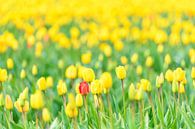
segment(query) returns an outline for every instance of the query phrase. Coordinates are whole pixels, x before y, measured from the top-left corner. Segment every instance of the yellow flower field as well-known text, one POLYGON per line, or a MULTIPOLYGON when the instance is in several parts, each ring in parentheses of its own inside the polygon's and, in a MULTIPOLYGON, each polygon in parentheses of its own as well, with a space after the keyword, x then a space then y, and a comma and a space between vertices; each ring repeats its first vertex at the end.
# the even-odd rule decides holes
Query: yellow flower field
POLYGON ((195 0, 71 0, 34 0, 30 1, 24 0, 0 0, 0 128, 3 129, 118 129, 148 129, 152 128, 159 129, 195 129, 195 7, 195 0))

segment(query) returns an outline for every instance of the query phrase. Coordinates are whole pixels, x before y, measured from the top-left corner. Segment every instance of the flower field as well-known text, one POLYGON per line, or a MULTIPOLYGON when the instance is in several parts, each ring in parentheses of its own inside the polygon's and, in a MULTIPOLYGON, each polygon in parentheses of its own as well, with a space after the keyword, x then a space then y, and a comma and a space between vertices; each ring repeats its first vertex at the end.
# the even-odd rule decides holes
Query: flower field
POLYGON ((31 1, 23 0, 0 0, 0 129, 154 129, 195 129, 195 7, 195 1, 191 0, 76 0, 35 0, 31 1))

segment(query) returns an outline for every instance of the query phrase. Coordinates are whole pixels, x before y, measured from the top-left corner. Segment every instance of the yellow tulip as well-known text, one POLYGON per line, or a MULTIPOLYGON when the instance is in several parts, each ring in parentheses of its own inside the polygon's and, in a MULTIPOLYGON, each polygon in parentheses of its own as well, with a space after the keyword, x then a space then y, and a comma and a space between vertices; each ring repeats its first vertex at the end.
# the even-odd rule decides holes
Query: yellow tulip
POLYGON ((141 79, 140 83, 141 87, 144 91, 146 91, 150 92, 151 90, 151 84, 149 80, 145 79, 141 79))
POLYGON ((36 65, 33 65, 32 69, 32 73, 35 77, 37 75, 38 71, 38 69, 36 65))
POLYGON ((44 122, 49 122, 51 120, 51 116, 49 110, 46 108, 45 107, 42 111, 42 117, 44 122))
POLYGON ((75 87, 75 91, 78 95, 80 93, 79 89, 80 83, 77 83, 75 87))
POLYGON ((67 90, 67 88, 66 84, 63 80, 59 80, 58 83, 57 87, 58 95, 62 96, 62 95, 66 94, 67 90))
POLYGON ((117 78, 122 80, 126 78, 126 70, 124 66, 118 66, 118 68, 117 66, 115 70, 117 77, 117 78))
POLYGON ((20 75, 21 80, 22 79, 26 78, 26 71, 23 69, 22 68, 20 75))
POLYGON ((178 69, 174 70, 174 79, 179 82, 181 82, 185 80, 185 71, 184 71, 180 68, 176 68, 178 69))
POLYGON ((66 69, 65 74, 65 76, 70 79, 75 79, 77 76, 77 70, 76 66, 72 65, 71 65, 66 69))
POLYGON ((19 112, 28 112, 29 110, 29 102, 27 101, 25 101, 23 105, 20 104, 20 100, 17 100, 14 104, 14 106, 17 110, 19 112))
POLYGON ((13 59, 12 58, 8 58, 7 61, 7 68, 9 69, 13 69, 14 65, 13 59))
POLYGON ((68 103, 65 110, 66 115, 71 118, 74 118, 78 116, 78 111, 76 107, 72 107, 70 103, 68 103))
POLYGON ((7 79, 8 78, 7 71, 6 69, 1 69, 0 67, 0 82, 5 82, 7 79))
POLYGON ((159 88, 161 87, 164 82, 164 77, 162 72, 159 77, 158 75, 156 78, 156 87, 159 88))
POLYGON ((81 60, 83 64, 89 64, 91 62, 91 58, 92 56, 91 52, 87 52, 81 55, 81 60))
POLYGON ((63 69, 64 65, 64 62, 61 58, 58 62, 58 67, 59 69, 63 69))
POLYGON ((100 81, 104 89, 109 90, 112 86, 112 77, 110 73, 109 72, 105 72, 101 74, 103 75, 100 76, 100 81))
POLYGON ((143 70, 142 71, 142 67, 143 66, 139 65, 136 67, 136 71, 137 75, 141 75, 143 70))
POLYGON ((120 59, 122 64, 125 65, 128 63, 127 57, 123 56, 122 55, 120 59))
POLYGON ((146 59, 146 63, 144 64, 148 67, 151 67, 153 64, 153 58, 150 56, 149 55, 146 59))
POLYGON ((195 67, 193 67, 191 71, 191 75, 192 79, 195 79, 195 67))
POLYGON ((31 95, 30 100, 31 107, 34 109, 41 109, 44 105, 43 99, 43 95, 42 95, 41 91, 37 90, 34 94, 31 95))
POLYGON ((46 90, 47 86, 46 83, 47 85, 45 77, 41 77, 37 82, 37 83, 39 90, 43 90, 42 91, 46 90))
POLYGON ((3 94, 2 92, 0 95, 0 107, 4 105, 4 101, 3 94))
POLYGON ((174 77, 173 72, 173 71, 169 69, 168 69, 165 74, 165 78, 168 82, 172 82, 173 80, 173 75, 174 77))
POLYGON ((83 80, 87 82, 90 82, 94 80, 95 78, 95 74, 93 70, 94 69, 89 68, 85 68, 83 71, 83 75, 81 76, 83 76, 83 80))
POLYGON ((131 62, 134 64, 136 64, 138 60, 138 55, 139 54, 135 53, 131 56, 131 62))
POLYGON ((178 88, 178 92, 181 94, 185 93, 185 88, 183 84, 181 83, 178 88))
POLYGON ((47 88, 51 88, 53 85, 53 78, 50 76, 46 78, 46 86, 47 88))
POLYGON ((168 54, 167 53, 164 60, 166 65, 169 65, 171 62, 171 56, 168 54))
POLYGON ((143 97, 143 92, 141 88, 139 88, 136 92, 135 96, 135 100, 140 101, 143 97))
POLYGON ((132 83, 129 87, 129 98, 130 100, 134 100, 135 99, 136 91, 134 84, 132 83))
POLYGON ((83 105, 83 99, 81 94, 77 94, 76 97, 76 106, 78 107, 82 107, 83 105))
POLYGON ((95 80, 91 82, 90 89, 93 95, 94 94, 101 94, 103 90, 103 88, 99 80, 95 80))
POLYGON ((5 108, 8 110, 12 110, 13 108, 13 103, 11 97, 8 95, 6 95, 5 102, 5 108))

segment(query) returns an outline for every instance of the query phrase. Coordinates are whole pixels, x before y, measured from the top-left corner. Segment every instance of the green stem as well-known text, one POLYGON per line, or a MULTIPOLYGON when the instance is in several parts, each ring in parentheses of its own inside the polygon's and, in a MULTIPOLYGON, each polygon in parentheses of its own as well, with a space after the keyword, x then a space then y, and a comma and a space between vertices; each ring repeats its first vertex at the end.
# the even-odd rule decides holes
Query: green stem
POLYGON ((126 105, 125 98, 124 85, 124 80, 121 80, 122 85, 122 89, 123 99, 123 103, 124 117, 126 121, 126 105))
POLYGON ((154 127, 156 127, 156 125, 157 125, 155 112, 154 105, 153 103, 151 94, 149 92, 149 101, 152 108, 153 119, 154 123, 154 127))
POLYGON ((139 102, 138 105, 139 103, 140 116, 140 123, 141 129, 143 128, 143 108, 142 110, 143 106, 142 108, 142 102, 140 100, 139 102))
POLYGON ((109 109, 109 113, 111 126, 111 129, 114 129, 113 117, 112 114, 112 109, 109 96, 109 93, 107 93, 106 96, 109 109))

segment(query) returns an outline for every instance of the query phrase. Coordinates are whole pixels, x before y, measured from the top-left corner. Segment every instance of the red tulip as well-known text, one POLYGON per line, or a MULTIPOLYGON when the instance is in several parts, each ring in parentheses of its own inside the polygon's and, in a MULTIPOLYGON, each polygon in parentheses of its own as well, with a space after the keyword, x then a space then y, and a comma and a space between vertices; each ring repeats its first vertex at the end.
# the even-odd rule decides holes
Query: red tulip
POLYGON ((89 86, 87 82, 83 81, 84 82, 81 82, 79 86, 79 90, 80 94, 85 95, 87 95, 89 92, 89 86))

